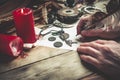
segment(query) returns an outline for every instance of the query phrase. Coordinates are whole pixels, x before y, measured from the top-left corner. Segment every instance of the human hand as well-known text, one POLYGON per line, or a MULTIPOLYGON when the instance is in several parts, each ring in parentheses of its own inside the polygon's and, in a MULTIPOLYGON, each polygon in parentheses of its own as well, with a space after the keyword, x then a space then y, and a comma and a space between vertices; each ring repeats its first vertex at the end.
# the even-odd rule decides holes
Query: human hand
POLYGON ((98 16, 98 13, 94 15, 85 16, 81 17, 79 24, 77 26, 77 35, 81 34, 83 37, 99 37, 109 39, 113 39, 119 37, 120 36, 119 32, 120 34, 120 22, 117 22, 119 21, 115 19, 114 16, 111 16, 105 20, 103 21, 105 22, 102 22, 98 24, 97 24, 96 28, 88 29, 84 29, 84 26, 85 28, 87 24, 88 26, 95 23, 96 22, 97 22, 106 15, 104 13, 100 13, 100 11, 98 16), (103 17, 100 17, 101 16, 103 17), (116 27, 113 27, 114 26, 116 27))
POLYGON ((78 48, 77 50, 80 55, 81 60, 82 60, 93 65, 105 74, 113 78, 114 80, 119 79, 120 79, 120 44, 114 41, 100 40, 95 41, 86 43, 82 43, 78 48))
POLYGON ((114 39, 119 37, 120 35, 120 31, 110 30, 108 30, 104 28, 99 28, 101 29, 95 29, 85 30, 81 31, 81 35, 85 37, 98 37, 108 39, 114 39))
POLYGON ((77 35, 81 34, 82 29, 83 31, 84 26, 90 24, 92 19, 90 18, 92 18, 91 15, 83 15, 80 19, 80 20, 77 26, 77 35))

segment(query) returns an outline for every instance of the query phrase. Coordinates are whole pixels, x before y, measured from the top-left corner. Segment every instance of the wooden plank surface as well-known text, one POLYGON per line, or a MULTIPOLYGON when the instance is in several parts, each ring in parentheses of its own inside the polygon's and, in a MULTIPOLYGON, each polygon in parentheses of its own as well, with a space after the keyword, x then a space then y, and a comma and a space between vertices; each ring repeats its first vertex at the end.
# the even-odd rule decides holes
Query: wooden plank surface
POLYGON ((0 80, 76 80, 92 73, 82 65, 80 61, 79 55, 74 51, 70 51, 70 52, 57 56, 44 60, 37 62, 27 65, 26 65, 23 67, 18 68, 4 73, 0 74, 0 80))
MULTIPOLYGON (((25 53, 28 54, 28 57, 25 58, 19 57, 15 59, 16 58, 13 58, 3 55, 0 54, 0 80, 79 80, 77 79, 84 80, 105 80, 101 76, 95 75, 94 74, 87 77, 86 76, 93 73, 92 72, 85 68, 81 63, 78 55, 77 52, 68 50, 55 49, 46 47, 44 47, 38 46, 40 47, 36 47, 25 53), (85 77, 86 78, 82 78, 84 77, 85 77)), ((96 5, 99 7, 100 6, 101 8, 101 5, 100 4, 96 5)))
POLYGON ((107 80, 109 79, 102 77, 104 76, 102 76, 98 74, 94 73, 92 74, 87 76, 81 79, 78 80, 107 80))
POLYGON ((48 58, 61 54, 65 53, 70 51, 71 50, 58 49, 54 48, 44 47, 40 46, 42 47, 38 46, 40 47, 36 47, 25 53, 28 54, 28 57, 25 58, 19 57, 15 59, 5 55, 0 55, 0 73, 2 73, 12 69, 20 67, 34 62, 44 59, 48 58))

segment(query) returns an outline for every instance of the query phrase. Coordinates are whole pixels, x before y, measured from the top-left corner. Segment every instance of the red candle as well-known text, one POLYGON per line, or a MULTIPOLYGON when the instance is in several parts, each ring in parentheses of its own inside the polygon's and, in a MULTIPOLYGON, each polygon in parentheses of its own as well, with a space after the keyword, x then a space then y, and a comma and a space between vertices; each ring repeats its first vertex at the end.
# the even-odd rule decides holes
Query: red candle
POLYGON ((16 36, 12 36, 8 35, 0 34, 0 53, 4 53, 9 55, 12 56, 17 56, 22 52, 23 48, 23 42, 21 38, 16 36))
POLYGON ((17 33, 17 35, 23 39, 24 43, 33 43, 37 40, 36 39, 34 28, 33 11, 32 13, 32 10, 29 8, 20 8, 16 10, 13 12, 13 14, 14 20, 17 33))

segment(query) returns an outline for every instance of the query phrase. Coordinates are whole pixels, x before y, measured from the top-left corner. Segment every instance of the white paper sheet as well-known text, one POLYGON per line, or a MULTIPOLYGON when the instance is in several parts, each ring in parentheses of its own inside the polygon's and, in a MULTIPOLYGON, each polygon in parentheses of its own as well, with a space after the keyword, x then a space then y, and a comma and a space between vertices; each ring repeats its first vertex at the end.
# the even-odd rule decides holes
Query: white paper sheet
MULTIPOLYGON (((76 40, 76 25, 72 25, 70 26, 75 26, 70 28, 65 28, 63 29, 65 33, 68 33, 69 35, 69 36, 68 40, 72 40, 72 42, 77 42, 77 44, 75 43, 76 44, 72 44, 72 46, 67 45, 65 42, 66 41, 61 40, 59 37, 59 36, 54 36, 55 37, 56 37, 56 40, 54 41, 49 41, 48 38, 53 36, 53 35, 51 33, 43 37, 38 40, 37 41, 34 45, 37 46, 45 46, 55 48, 57 47, 53 47, 55 46, 53 44, 58 41, 63 43, 63 46, 61 47, 59 47, 59 49, 63 49, 76 50, 77 48, 80 44, 80 42, 76 40)), ((51 30, 59 30, 57 31, 61 30, 61 28, 53 26, 50 28, 46 29, 43 33, 49 32, 51 30)), ((39 33, 41 29, 40 29, 36 27, 35 30, 36 34, 40 34, 39 33)))

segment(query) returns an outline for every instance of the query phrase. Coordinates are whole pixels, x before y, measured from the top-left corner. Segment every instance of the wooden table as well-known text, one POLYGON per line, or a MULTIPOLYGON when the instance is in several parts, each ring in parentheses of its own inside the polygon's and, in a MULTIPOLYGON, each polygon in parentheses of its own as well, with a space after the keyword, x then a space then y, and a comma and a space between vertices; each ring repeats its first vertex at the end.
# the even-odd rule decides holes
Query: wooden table
POLYGON ((84 66, 81 63, 78 53, 76 51, 68 50, 58 49, 46 47, 40 46, 36 47, 35 47, 29 51, 28 51, 25 53, 29 55, 28 56, 24 58, 20 56, 17 58, 12 58, 4 55, 0 55, 0 80, 79 80, 104 80, 104 79, 88 69, 84 66))
POLYGON ((106 79, 96 72, 92 71, 88 68, 82 64, 78 53, 76 51, 61 49, 51 48, 49 47, 37 46, 24 53, 29 55, 25 57, 18 56, 20 57, 14 58, 10 57, 2 54, 0 54, 0 80, 106 80, 106 79))

